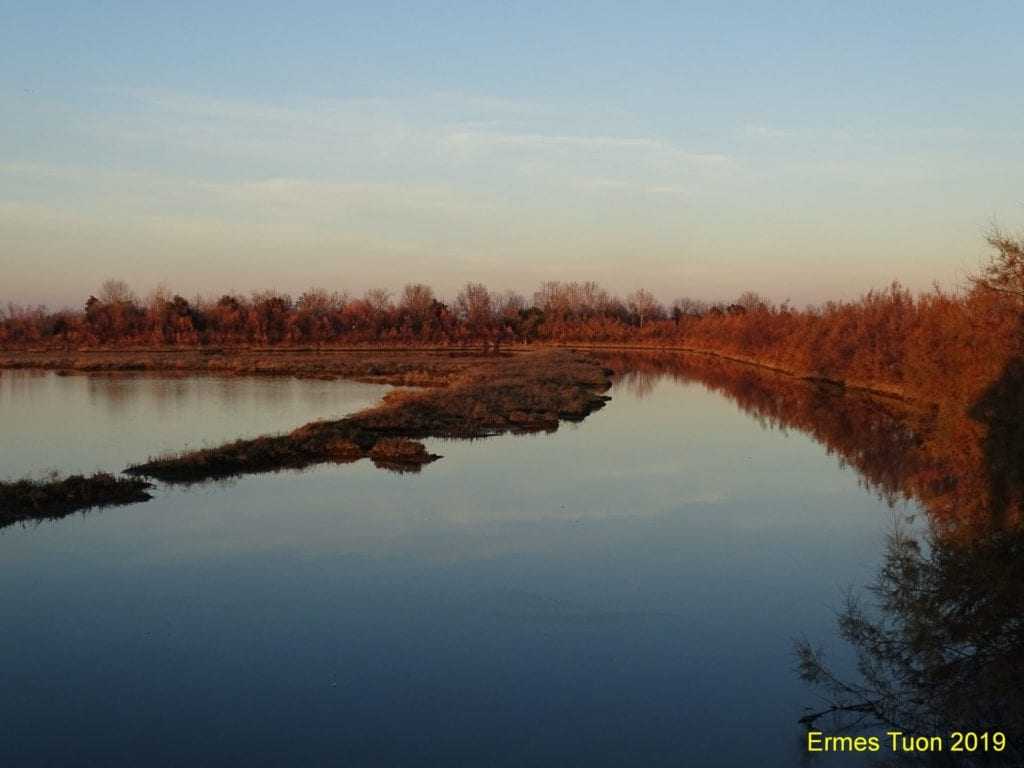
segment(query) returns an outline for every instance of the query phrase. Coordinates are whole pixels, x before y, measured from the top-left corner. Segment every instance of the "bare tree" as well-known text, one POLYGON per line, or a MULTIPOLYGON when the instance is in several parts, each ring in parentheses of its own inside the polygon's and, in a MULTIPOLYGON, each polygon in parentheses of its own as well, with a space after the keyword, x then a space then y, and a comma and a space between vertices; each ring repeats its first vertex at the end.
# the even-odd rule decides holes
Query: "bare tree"
POLYGON ((494 313, 498 317, 505 319, 514 319, 518 316, 520 312, 526 309, 526 299, 520 294, 511 290, 506 290, 493 296, 494 313))
POLYGON ((435 298, 432 288, 424 284, 418 283, 414 284, 407 284, 404 288, 398 306, 414 318, 421 321, 427 317, 431 311, 435 298))
POLYGON ((494 317, 494 309, 491 296, 487 288, 481 283, 470 283, 466 284, 456 297, 455 308, 457 316, 465 323, 471 336, 483 340, 485 353, 488 347, 488 335, 492 329, 494 317))
POLYGON ((136 298, 126 282, 118 279, 108 279, 101 285, 99 293, 99 300, 105 304, 127 304, 134 303, 136 298))
POLYGON ((641 288, 627 296, 627 304, 631 312, 638 318, 639 325, 642 329, 646 320, 650 319, 660 309, 660 304, 654 296, 648 291, 641 288))
POLYGON ((385 313, 391 309, 391 295, 390 291, 380 288, 375 288, 366 291, 364 298, 369 307, 376 313, 381 314, 385 313))
POLYGON ((543 311, 546 315, 566 319, 579 319, 608 312, 613 302, 608 293, 595 282, 569 282, 547 281, 534 293, 534 305, 543 311))
POLYGON ((741 307, 747 312, 752 312, 766 310, 770 308, 770 302, 754 291, 744 291, 737 299, 734 304, 741 307))
POLYGON ((338 309, 341 304, 340 297, 335 293, 330 293, 324 289, 320 288, 311 288, 301 294, 296 303, 297 309, 301 312, 320 314, 338 309))

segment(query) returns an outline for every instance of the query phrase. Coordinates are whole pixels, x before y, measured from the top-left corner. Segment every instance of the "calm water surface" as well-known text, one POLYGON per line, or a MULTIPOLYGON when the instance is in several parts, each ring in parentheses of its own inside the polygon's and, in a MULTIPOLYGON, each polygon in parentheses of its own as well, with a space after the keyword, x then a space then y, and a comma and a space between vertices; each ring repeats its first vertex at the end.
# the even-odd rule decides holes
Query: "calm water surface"
MULTIPOLYGON (((417 474, 397 475, 366 462, 258 476, 185 490, 161 488, 152 502, 0 531, 0 656, 0 765, 594 765, 795 766, 802 760, 802 708, 818 701, 794 673, 793 638, 805 634, 831 645, 841 667, 849 656, 835 636, 835 612, 844 588, 873 580, 895 513, 820 445, 800 432, 771 429, 699 384, 665 378, 627 378, 615 385, 609 407, 554 434, 467 442, 427 441, 444 458, 417 474)), ((4 373, 0 378, 0 474, 14 476, 49 466, 67 470, 115 469, 154 452, 293 427, 315 417, 345 413, 374 401, 385 388, 351 383, 261 379, 94 377, 4 373)))
POLYGON ((50 372, 0 370, 0 479, 10 479, 51 470, 70 472, 117 471, 152 455, 219 444, 227 440, 289 430, 315 419, 341 416, 364 408, 378 400, 389 387, 371 384, 269 377, 261 378, 221 378, 209 376, 162 376, 149 373, 90 376, 59 376, 50 372))

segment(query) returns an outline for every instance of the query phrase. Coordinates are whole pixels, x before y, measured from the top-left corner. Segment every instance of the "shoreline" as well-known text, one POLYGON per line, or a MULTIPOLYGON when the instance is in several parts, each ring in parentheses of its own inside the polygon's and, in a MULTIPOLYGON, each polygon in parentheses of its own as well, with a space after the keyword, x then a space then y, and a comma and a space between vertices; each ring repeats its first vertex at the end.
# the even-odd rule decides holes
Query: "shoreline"
POLYGON ((345 350, 341 349, 319 350, 308 348, 190 348, 186 349, 132 349, 120 350, 96 349, 65 351, 0 351, 0 370, 32 370, 74 373, 157 372, 173 374, 202 373, 226 376, 290 376, 298 378, 345 379, 369 383, 427 387, 446 386, 453 378, 481 360, 504 356, 487 355, 471 350, 403 350, 385 349, 345 350))
POLYGON ((223 375, 277 375, 301 378, 341 378, 368 383, 379 383, 400 386, 446 386, 452 377, 480 360, 514 356, 555 349, 595 352, 617 352, 689 354, 715 358, 770 371, 817 385, 831 386, 925 407, 935 403, 910 394, 901 386, 881 382, 840 379, 817 373, 795 369, 772 360, 709 349, 679 345, 666 346, 608 343, 547 343, 509 344, 497 354, 485 354, 480 346, 452 347, 355 346, 339 347, 189 347, 185 348, 145 347, 123 349, 109 348, 0 350, 0 370, 49 370, 88 373, 121 371, 200 372, 223 375))
MULTIPOLYGON (((406 386, 387 394, 380 403, 339 420, 314 420, 287 433, 233 441, 216 447, 156 457, 130 465, 119 478, 107 474, 0 483, 0 500, 10 499, 11 514, 23 519, 46 518, 49 510, 102 507, 122 503, 127 489, 142 490, 150 486, 142 477, 184 485, 240 475, 302 468, 321 463, 347 463, 368 458, 379 468, 399 472, 414 472, 442 457, 429 453, 419 440, 432 437, 477 438, 506 433, 555 432, 562 421, 580 421, 606 404, 611 372, 592 356, 567 350, 535 349, 521 354, 429 356, 372 356, 354 367, 351 361, 335 357, 319 361, 333 374, 406 386)), ((107 359, 100 371, 126 370, 125 362, 107 359)), ((168 368, 150 367, 142 370, 184 371, 179 364, 168 368)), ((199 371, 219 372, 201 367, 199 371)))
POLYGON ((846 390, 865 393, 921 406, 929 406, 930 402, 906 393, 901 387, 881 382, 866 382, 858 380, 844 380, 802 371, 781 365, 776 362, 708 349, 680 346, 664 347, 660 346, 577 344, 566 343, 552 346, 559 348, 574 349, 589 351, 627 352, 657 354, 668 352, 679 354, 690 354, 715 358, 766 370, 813 384, 831 386, 846 390))

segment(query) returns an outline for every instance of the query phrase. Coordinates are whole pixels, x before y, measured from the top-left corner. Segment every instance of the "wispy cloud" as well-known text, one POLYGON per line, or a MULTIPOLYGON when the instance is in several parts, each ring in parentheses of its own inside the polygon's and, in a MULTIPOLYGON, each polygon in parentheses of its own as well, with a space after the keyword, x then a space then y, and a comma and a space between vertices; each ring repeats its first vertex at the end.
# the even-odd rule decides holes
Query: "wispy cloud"
POLYGON ((669 169, 673 166, 688 170, 695 169, 729 171, 737 166, 735 159, 724 154, 694 152, 656 138, 628 136, 550 134, 538 133, 509 133, 474 131, 454 131, 446 136, 446 144, 460 157, 478 158, 505 150, 521 150, 526 153, 542 153, 549 158, 552 153, 565 155, 582 154, 591 162, 599 164, 604 160, 616 160, 626 157, 645 167, 656 166, 669 169))
POLYGON ((196 154, 217 160, 205 166, 207 174, 242 158, 249 160, 249 174, 262 169, 269 176, 371 181, 398 173, 404 176, 470 184, 525 175, 559 188, 559 180, 584 177, 621 181, 624 187, 644 183, 662 186, 693 180, 693 175, 731 174, 738 166, 736 159, 719 152, 694 151, 661 138, 604 133, 576 134, 543 130, 550 117, 538 105, 446 93, 407 100, 373 99, 310 102, 299 106, 262 105, 170 92, 143 90, 128 94, 135 107, 90 123, 87 129, 125 146, 151 150, 158 146, 166 154, 196 154))
POLYGON ((740 128, 740 132, 744 137, 762 140, 768 140, 786 138, 792 135, 791 131, 774 126, 764 122, 752 122, 744 124, 740 128))
POLYGON ((66 164, 25 162, 6 168, 7 184, 0 177, 0 199, 31 195, 32 188, 51 203, 73 205, 76 192, 83 206, 94 208, 107 202, 113 208, 251 219, 268 214, 333 227, 386 226, 399 229, 436 217, 439 222, 461 219, 460 226, 486 227, 504 206, 506 216, 531 209, 552 209, 571 196, 578 210, 581 197, 600 207, 621 196, 635 202, 645 196, 682 200, 734 178, 741 166, 734 158, 719 152, 695 151, 664 138, 599 131, 580 133, 549 130, 558 121, 541 105, 454 93, 429 94, 405 100, 377 98, 311 101, 292 105, 247 102, 172 91, 139 89, 102 94, 112 107, 67 122, 74 139, 100 148, 94 154, 66 164), (32 182, 26 186, 10 183, 12 172, 32 182))

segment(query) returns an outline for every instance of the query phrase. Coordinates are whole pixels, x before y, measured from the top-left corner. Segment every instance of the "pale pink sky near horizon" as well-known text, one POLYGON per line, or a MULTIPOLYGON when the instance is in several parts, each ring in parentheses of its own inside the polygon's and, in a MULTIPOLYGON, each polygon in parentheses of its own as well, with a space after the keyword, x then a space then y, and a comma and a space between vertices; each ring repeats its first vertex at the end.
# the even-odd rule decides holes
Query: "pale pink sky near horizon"
MULTIPOLYGON (((789 299, 798 305, 852 297, 897 280, 915 290, 927 290, 936 282, 948 288, 959 286, 985 253, 984 235, 991 222, 963 222, 959 240, 951 240, 937 225, 938 239, 902 228, 864 225, 861 232, 835 242, 837 223, 755 221, 746 226, 738 212, 724 234, 691 211, 679 211, 689 222, 672 232, 636 226, 637 218, 577 225, 578 231, 560 230, 539 211, 491 211, 495 223, 478 224, 449 238, 432 228, 403 242, 325 225, 286 222, 277 205, 260 202, 237 223, 217 216, 189 218, 150 212, 60 210, 0 207, 4 229, 20 252, 13 270, 6 264, 0 301, 26 305, 77 306, 107 278, 125 279, 141 297, 159 285, 187 296, 274 289, 297 295, 311 285, 360 295, 369 288, 384 287, 396 292, 407 282, 427 282, 442 296, 453 296, 465 281, 482 281, 494 290, 511 288, 529 297, 543 280, 594 280, 620 296, 642 286, 667 302, 680 296, 723 301, 753 289, 777 301, 789 299), (269 208, 271 221, 258 221, 269 208)), ((398 207, 422 194, 424 201, 434 200, 432 191, 395 192, 398 207)), ((311 206, 301 191, 288 204, 299 210, 311 206)))
POLYGON ((530 295, 544 280, 594 280, 618 295, 644 286, 666 302, 680 296, 727 301, 746 289, 798 305, 854 297, 897 279, 914 290, 960 285, 986 252, 984 236, 994 222, 1012 231, 1024 222, 1024 117, 1013 23, 1021 8, 1003 3, 951 8, 911 4, 889 7, 672 4, 506 5, 468 9, 300 2, 285 15, 275 3, 170 6, 120 3, 73 5, 41 2, 14 7, 0 35, 6 59, 0 80, 0 304, 78 306, 108 277, 124 279, 142 296, 160 283, 186 296, 274 289, 296 294, 311 286, 359 293, 424 281, 445 297, 469 280, 530 295))

